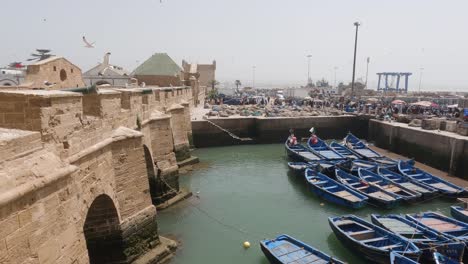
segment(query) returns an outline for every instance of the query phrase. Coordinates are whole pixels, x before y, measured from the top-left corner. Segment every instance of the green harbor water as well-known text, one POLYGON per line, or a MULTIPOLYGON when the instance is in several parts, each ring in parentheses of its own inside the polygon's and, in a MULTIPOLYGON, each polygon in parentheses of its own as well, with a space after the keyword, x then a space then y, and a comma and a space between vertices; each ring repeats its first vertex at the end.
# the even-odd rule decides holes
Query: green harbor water
POLYGON ((448 215, 451 202, 438 199, 415 205, 403 205, 391 210, 368 207, 355 211, 334 205, 318 198, 308 191, 302 179, 288 172, 287 157, 282 144, 273 144, 269 145, 256 145, 221 147, 195 150, 193 155, 198 156, 202 162, 194 172, 181 176, 181 185, 194 193, 193 197, 159 213, 158 221, 161 235, 175 239, 182 243, 171 263, 178 264, 196 264, 217 263, 230 264, 249 263, 268 264, 259 246, 259 241, 264 238, 272 238, 279 234, 285 233, 297 238, 329 254, 349 263, 365 263, 363 259, 359 257, 357 252, 351 252, 338 241, 328 225, 327 217, 351 213, 369 219, 371 213, 411 213, 432 210, 448 215), (245 251, 242 246, 243 241, 250 241, 252 247, 245 251))

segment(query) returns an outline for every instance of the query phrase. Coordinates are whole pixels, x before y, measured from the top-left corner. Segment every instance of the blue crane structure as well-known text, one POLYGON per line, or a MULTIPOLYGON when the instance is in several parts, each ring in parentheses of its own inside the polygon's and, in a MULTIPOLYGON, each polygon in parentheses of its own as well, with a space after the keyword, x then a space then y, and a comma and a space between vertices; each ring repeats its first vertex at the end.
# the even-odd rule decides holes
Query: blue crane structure
POLYGON ((409 76, 413 74, 409 72, 380 72, 382 73, 377 73, 378 77, 378 85, 377 90, 380 91, 388 92, 407 93, 408 91, 408 82, 409 76), (400 87, 400 81, 401 77, 404 77, 404 87, 400 87), (385 84, 382 88, 381 84, 381 80, 382 76, 383 76, 385 80, 385 84), (390 83, 389 81, 389 77, 391 78, 390 83), (396 82, 395 84, 395 80, 396 78, 396 82))

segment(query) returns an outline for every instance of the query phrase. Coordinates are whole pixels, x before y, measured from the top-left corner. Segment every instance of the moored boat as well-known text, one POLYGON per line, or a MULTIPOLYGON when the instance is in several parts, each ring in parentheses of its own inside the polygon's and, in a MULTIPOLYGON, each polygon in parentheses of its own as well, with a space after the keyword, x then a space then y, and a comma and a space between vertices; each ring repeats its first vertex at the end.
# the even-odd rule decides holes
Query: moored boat
POLYGON ((384 190, 378 186, 372 185, 340 169, 336 169, 335 173, 337 181, 342 183, 354 190, 361 193, 369 198, 369 202, 379 207, 392 208, 398 205, 401 199, 399 196, 384 190))
POLYGON ((344 215, 346 216, 334 217, 329 217, 328 220, 331 227, 337 238, 352 250, 363 254, 365 258, 373 262, 382 263, 390 263, 390 252, 394 251, 400 253, 409 258, 416 261, 419 259, 421 252, 415 245, 404 238, 391 232, 366 221, 354 215, 344 215))
POLYGON ((340 168, 341 169, 345 170, 345 171, 357 176, 358 174, 358 169, 361 168, 372 170, 376 170, 378 168, 378 164, 374 163, 376 162, 365 160, 358 159, 354 160, 348 160, 337 164, 340 168))
POLYGON ((350 208, 357 209, 365 206, 368 199, 366 196, 338 182, 315 170, 311 169, 306 169, 305 173, 305 177, 309 187, 310 191, 314 193, 318 196, 326 200, 336 204, 350 208))
POLYGON ((466 207, 460 206, 451 206, 451 213, 452 217, 456 219, 465 223, 468 223, 468 211, 466 207))
POLYGON ((316 165, 313 164, 308 162, 288 162, 288 166, 291 171, 298 175, 303 175, 303 174, 307 168, 312 168, 316 166, 316 165))
POLYGON ((317 142, 315 144, 312 142, 312 138, 311 138, 307 141, 307 145, 310 150, 319 156, 320 156, 327 160, 343 160, 346 158, 337 152, 329 146, 326 143, 326 142, 321 139, 317 137, 316 138, 317 142))
POLYGON ((434 261, 435 259, 435 264, 462 264, 462 262, 457 261, 453 260, 438 252, 434 252, 433 255, 434 261))
POLYGON ((393 264, 417 264, 420 262, 417 262, 398 253, 393 251, 391 252, 390 253, 390 263, 393 264))
POLYGON ((271 264, 302 263, 317 263, 344 264, 344 262, 334 258, 319 250, 301 241, 284 234, 278 236, 274 239, 260 241, 261 249, 271 264))
POLYGON ((317 161, 321 159, 322 158, 313 153, 308 149, 304 146, 300 144, 290 145, 289 146, 288 141, 286 141, 285 144, 285 148, 288 156, 292 159, 298 161, 302 161, 306 162, 313 161, 317 161))
POLYGON ((354 152, 342 145, 334 141, 330 143, 329 146, 331 148, 335 151, 341 155, 346 158, 353 159, 360 159, 363 157, 358 154, 354 152))
POLYGON ((346 137, 344 139, 344 145, 352 151, 356 152, 358 154, 363 157, 367 159, 378 158, 382 158, 383 156, 375 151, 366 146, 361 140, 349 132, 346 137))
POLYGON ((439 233, 426 228, 419 224, 411 221, 400 215, 388 215, 384 216, 376 214, 371 214, 371 221, 375 224, 407 239, 415 244, 422 251, 421 260, 424 263, 436 262, 434 260, 433 252, 437 251, 443 254, 449 258, 461 262, 463 258, 465 247, 465 243, 458 241, 453 241, 448 237, 439 233))
POLYGON ((412 191, 404 187, 385 178, 371 171, 360 168, 358 172, 359 177, 369 183, 380 187, 386 191, 393 193, 401 197, 404 201, 409 202, 413 202, 420 198, 421 194, 417 192, 412 191))
POLYGON ((421 225, 437 232, 439 232, 451 238, 455 238, 467 242, 468 240, 468 224, 435 212, 423 212, 425 213, 411 214, 407 214, 406 218, 421 225))
POLYGON ((388 179, 395 183, 399 184, 404 187, 413 191, 417 192, 421 194, 423 199, 426 199, 432 197, 437 194, 437 190, 427 185, 418 182, 411 179, 400 174, 384 168, 378 168, 378 174, 383 177, 388 179))
POLYGON ((407 177, 419 182, 427 185, 435 189, 440 193, 447 197, 454 198, 461 196, 465 194, 465 189, 454 184, 444 180, 429 173, 415 167, 408 163, 409 162, 399 161, 398 165, 398 169, 401 174, 407 177))

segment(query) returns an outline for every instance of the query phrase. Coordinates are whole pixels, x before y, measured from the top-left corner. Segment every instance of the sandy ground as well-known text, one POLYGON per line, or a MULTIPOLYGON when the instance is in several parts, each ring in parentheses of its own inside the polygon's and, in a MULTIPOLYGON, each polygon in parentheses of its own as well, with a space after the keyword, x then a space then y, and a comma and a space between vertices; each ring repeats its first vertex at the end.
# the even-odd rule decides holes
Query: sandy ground
MULTIPOLYGON (((468 188, 468 181, 460 178, 451 176, 446 172, 436 169, 422 163, 418 162, 417 161, 415 166, 419 168, 432 174, 442 178, 455 184, 461 186, 465 188, 468 188)), ((395 159, 408 159, 408 158, 398 154, 377 147, 372 145, 369 145, 370 148, 390 158, 395 159)))
POLYGON ((211 109, 204 109, 204 106, 201 104, 195 108, 194 107, 191 111, 191 119, 192 121, 197 120, 203 120, 203 116, 208 113, 211 109))

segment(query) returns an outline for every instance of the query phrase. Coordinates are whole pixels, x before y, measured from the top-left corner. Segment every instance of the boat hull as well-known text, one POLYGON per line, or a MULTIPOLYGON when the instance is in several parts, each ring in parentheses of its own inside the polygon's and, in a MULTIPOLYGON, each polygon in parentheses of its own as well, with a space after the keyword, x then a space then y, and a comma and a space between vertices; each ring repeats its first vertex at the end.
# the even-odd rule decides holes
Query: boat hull
MULTIPOLYGON (((363 245, 352 240, 338 229, 330 220, 329 222, 330 226, 335 234, 338 240, 339 240, 353 252, 359 252, 363 254, 363 257, 370 261, 372 263, 376 262, 377 263, 387 264, 390 263, 390 253, 372 249, 371 247, 367 247, 363 245)), ((417 261, 419 257, 419 254, 409 254, 404 256, 417 261)))
POLYGON ((338 205, 340 205, 348 208, 357 209, 364 207, 367 203, 365 202, 367 201, 353 202, 350 201, 324 191, 316 186, 312 184, 308 183, 309 189, 310 191, 319 197, 323 199, 338 205))
POLYGON ((463 222, 468 223, 468 215, 466 215, 462 212, 461 212, 463 209, 463 207, 457 206, 451 206, 451 213, 452 217, 458 220, 463 222))

